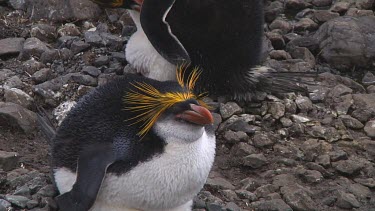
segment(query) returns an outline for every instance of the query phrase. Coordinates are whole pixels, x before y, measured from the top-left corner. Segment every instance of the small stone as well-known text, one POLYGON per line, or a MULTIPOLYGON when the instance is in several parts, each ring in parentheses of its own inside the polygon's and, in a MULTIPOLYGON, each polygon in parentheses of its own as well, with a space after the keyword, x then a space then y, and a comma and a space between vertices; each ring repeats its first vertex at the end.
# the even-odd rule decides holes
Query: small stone
POLYGON ((360 184, 370 188, 375 188, 375 179, 371 178, 361 179, 362 178, 358 178, 354 179, 354 181, 360 184))
POLYGON ((343 161, 334 162, 333 165, 336 170, 340 173, 344 175, 353 175, 358 174, 360 170, 364 167, 363 163, 354 161, 352 160, 341 160, 343 161))
POLYGON ((125 45, 126 39, 127 38, 117 36, 109 33, 101 33, 100 36, 101 36, 103 40, 103 44, 107 47, 112 51, 118 51, 122 50, 124 43, 125 45))
POLYGON ((24 38, 6 38, 0 40, 0 57, 16 56, 21 52, 23 44, 25 40, 24 38))
POLYGON ((313 105, 311 101, 308 97, 298 96, 297 97, 296 102, 297 106, 301 111, 305 112, 310 111, 313 107, 313 105))
POLYGON ((270 136, 268 133, 260 132, 256 132, 253 138, 253 143, 255 147, 260 148, 271 146, 276 142, 275 138, 270 136))
POLYGON ((220 113, 223 119, 226 119, 230 117, 235 114, 240 114, 238 113, 242 112, 242 108, 237 104, 234 102, 229 102, 225 104, 220 104, 220 113))
POLYGON ((303 18, 297 22, 294 26, 294 30, 301 32, 304 31, 315 31, 319 27, 317 23, 316 23, 312 20, 309 18, 303 18))
POLYGON ((18 154, 15 152, 11 152, 1 151, 0 149, 0 169, 2 169, 5 171, 9 171, 14 169, 18 166, 19 158, 18 154))
POLYGON ((303 116, 297 115, 291 115, 293 121, 299 123, 304 123, 309 122, 312 120, 308 118, 303 116))
POLYGON ((5 102, 9 102, 18 104, 25 108, 31 108, 33 103, 33 100, 28 94, 21 90, 16 88, 11 88, 9 89, 5 88, 4 91, 5 102))
POLYGON ((26 61, 22 64, 22 68, 24 72, 25 72, 29 75, 32 75, 33 74, 42 68, 46 66, 43 63, 39 62, 32 58, 32 59, 26 61))
POLYGON ((30 197, 30 188, 28 186, 24 185, 16 189, 14 193, 12 194, 17 195, 28 197, 30 197))
POLYGON ((258 199, 259 198, 264 198, 271 193, 272 193, 276 191, 276 187, 271 184, 267 184, 262 186, 261 186, 256 189, 255 192, 254 192, 258 199))
POLYGON ((281 199, 272 199, 274 200, 258 201, 251 203, 252 207, 253 207, 258 211, 293 211, 293 209, 281 199))
POLYGON ((85 75, 80 74, 76 75, 72 75, 71 79, 75 82, 83 85, 92 86, 97 86, 98 84, 98 83, 97 79, 89 75, 85 75))
POLYGON ((80 36, 81 34, 81 33, 79 29, 75 24, 71 23, 67 23, 65 24, 59 28, 57 32, 61 37, 66 36, 80 36))
POLYGON ((248 166, 255 169, 258 168, 259 168, 267 164, 267 158, 263 155, 265 154, 261 153, 259 154, 255 154, 249 155, 243 158, 244 163, 243 164, 244 166, 248 166))
POLYGON ((229 181, 223 178, 219 177, 214 177, 216 178, 208 178, 205 185, 207 185, 207 186, 217 190, 220 189, 225 189, 234 190, 235 188, 229 181))
POLYGON ((48 50, 50 50, 49 49, 46 44, 37 38, 33 37, 31 38, 29 38, 24 42, 22 51, 21 56, 24 60, 28 59, 33 56, 40 57, 42 54, 44 52, 48 50))
POLYGON ((280 121, 284 128, 285 127, 289 127, 293 125, 293 123, 290 119, 283 117, 280 119, 280 121))
POLYGON ((56 29, 53 25, 47 24, 38 24, 31 26, 31 28, 30 33, 31 37, 39 38, 38 39, 44 42, 53 42, 56 40, 57 36, 56 29))
POLYGON ((24 85, 20 78, 16 75, 11 77, 4 83, 4 87, 7 88, 18 88, 20 89, 24 87, 24 85))
POLYGON ((270 29, 272 30, 276 29, 280 29, 284 34, 289 32, 292 28, 292 26, 289 22, 282 19, 277 19, 273 21, 269 26, 270 29))
POLYGON ((11 207, 11 203, 3 199, 0 199, 0 207, 3 206, 4 208, 8 208, 11 207))
POLYGON ((358 120, 354 118, 349 115, 341 115, 340 118, 346 127, 354 129, 360 129, 364 127, 364 125, 358 120))
POLYGON ((107 56, 101 56, 97 58, 96 58, 93 64, 94 66, 99 67, 105 65, 107 65, 109 62, 109 57, 107 56))
POLYGON ((235 193, 237 194, 239 198, 243 199, 247 199, 251 202, 256 200, 257 198, 255 194, 249 191, 245 190, 241 190, 243 189, 239 190, 236 190, 235 193))
POLYGON ((234 132, 234 131, 229 130, 224 133, 224 139, 230 143, 235 143, 245 140, 249 139, 248 138, 248 137, 246 133, 241 131, 234 132))
POLYGON ((341 2, 337 2, 331 7, 331 11, 341 13, 341 14, 346 12, 350 7, 351 3, 347 2, 343 2, 339 1, 341 2))
POLYGON ((371 190, 367 187, 357 183, 353 183, 355 184, 351 184, 348 189, 349 191, 350 192, 355 195, 357 199, 364 199, 371 198, 371 190))
POLYGON ((208 203, 207 206, 207 210, 210 211, 224 211, 224 209, 220 204, 214 203, 208 203))
POLYGON ((317 210, 317 205, 315 201, 313 201, 308 191, 301 187, 297 184, 298 185, 293 185, 289 186, 281 187, 281 193, 283 196, 283 198, 287 204, 293 208, 293 210, 310 210, 312 211, 317 210))
POLYGON ((27 203, 29 200, 29 199, 23 196, 11 195, 7 195, 6 194, 5 199, 8 201, 12 204, 16 206, 21 208, 25 208, 27 203))
POLYGON ((297 179, 291 174, 279 174, 281 175, 277 175, 273 178, 273 182, 272 183, 277 189, 281 187, 292 185, 296 183, 297 183, 297 179))
POLYGON ((340 208, 346 209, 359 208, 360 206, 360 204, 353 194, 342 192, 344 191, 340 191, 339 190, 337 199, 336 204, 336 206, 340 208))
POLYGON ((280 60, 285 60, 290 59, 292 58, 290 54, 287 52, 283 50, 274 50, 269 53, 271 59, 280 60))
POLYGON ((7 124, 5 126, 9 127, 9 126, 22 129, 22 131, 26 133, 27 134, 32 133, 36 131, 36 127, 37 117, 35 113, 17 104, 11 103, 6 103, 0 102, 0 118, 8 120, 5 124, 7 124))
POLYGON ((330 6, 332 4, 332 0, 313 0, 312 3, 314 5, 318 7, 323 7, 330 6))
POLYGON ((370 120, 372 121, 368 121, 365 126, 364 129, 364 130, 369 137, 374 138, 375 138, 375 120, 370 120))
POLYGON ((305 174, 300 175, 303 181, 306 181, 304 182, 315 184, 321 182, 323 180, 323 176, 319 171, 313 170, 307 170, 303 173, 305 174))
POLYGON ((71 50, 73 54, 75 54, 85 51, 90 48, 90 44, 86 43, 82 41, 76 41, 72 43, 70 49, 71 50))
POLYGON ((101 72, 97 67, 91 66, 85 66, 82 68, 82 72, 85 74, 89 75, 93 77, 98 77, 101 73, 101 72))
POLYGON ((303 0, 286 0, 286 8, 292 10, 301 10, 306 8, 310 6, 311 5, 307 2, 303 0))
POLYGON ((281 34, 273 32, 267 32, 266 34, 267 38, 271 41, 272 47, 276 50, 281 50, 285 48, 285 42, 283 36, 281 34))
POLYGON ((332 162, 335 162, 341 160, 347 160, 348 158, 348 156, 346 152, 342 150, 338 150, 336 151, 330 152, 329 155, 332 162))
POLYGON ((103 45, 103 40, 98 31, 88 31, 84 33, 85 41, 87 43, 93 46, 98 47, 102 47, 103 45))
POLYGON ((37 207, 39 204, 39 202, 34 200, 31 200, 27 202, 26 205, 27 208, 30 209, 37 207))
POLYGON ((32 75, 32 79, 34 80, 36 84, 39 84, 44 82, 53 78, 53 73, 51 69, 49 68, 43 68, 37 71, 32 75))
POLYGON ((224 198, 228 200, 226 201, 233 201, 238 200, 237 194, 232 190, 219 190, 219 191, 224 198))
POLYGON ((326 154, 325 155, 321 155, 316 158, 315 161, 317 163, 320 165, 321 165, 326 168, 328 168, 329 167, 331 163, 330 160, 330 156, 326 154))
POLYGON ((38 195, 46 197, 54 197, 57 193, 55 187, 52 185, 46 185, 37 192, 38 195))
POLYGON ((285 105, 283 103, 279 102, 270 102, 272 103, 268 103, 268 113, 270 113, 271 114, 273 118, 278 119, 279 119, 284 116, 285 112, 285 105))

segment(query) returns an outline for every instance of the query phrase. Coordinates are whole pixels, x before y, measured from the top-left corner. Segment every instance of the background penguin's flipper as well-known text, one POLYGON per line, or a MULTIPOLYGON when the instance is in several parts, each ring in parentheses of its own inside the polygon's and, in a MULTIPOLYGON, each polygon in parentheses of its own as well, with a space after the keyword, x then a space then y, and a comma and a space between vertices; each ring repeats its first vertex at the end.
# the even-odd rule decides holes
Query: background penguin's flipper
POLYGON ((73 186, 72 190, 57 197, 57 203, 61 211, 85 211, 89 210, 94 203, 108 167, 110 165, 116 161, 116 153, 114 153, 111 143, 99 143, 97 144, 93 144, 89 147, 80 153, 78 161, 77 176, 77 180, 73 186))
POLYGON ((190 63, 190 58, 186 50, 177 37, 173 33, 169 25, 166 21, 166 17, 171 8, 174 4, 176 0, 165 0, 161 1, 149 0, 144 0, 142 6, 140 17, 141 25, 147 37, 151 43, 158 52, 162 56, 171 63, 177 65, 184 63, 190 63))

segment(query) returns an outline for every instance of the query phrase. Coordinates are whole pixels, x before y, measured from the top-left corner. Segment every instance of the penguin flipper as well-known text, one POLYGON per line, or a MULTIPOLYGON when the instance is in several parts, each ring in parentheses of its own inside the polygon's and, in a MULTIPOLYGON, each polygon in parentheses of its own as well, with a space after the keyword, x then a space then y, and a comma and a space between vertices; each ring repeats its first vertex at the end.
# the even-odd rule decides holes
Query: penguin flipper
POLYGON ((116 161, 116 157, 112 147, 110 143, 101 143, 99 144, 91 144, 91 146, 80 153, 78 161, 77 174, 77 178, 72 190, 61 195, 56 198, 57 203, 61 211, 85 211, 89 210, 94 203, 108 167, 109 166, 116 161))
POLYGON ((144 0, 142 6, 140 17, 141 24, 144 32, 149 40, 153 46, 158 52, 161 55, 168 61, 173 64, 178 65, 185 63, 191 63, 190 58, 186 50, 177 37, 172 33, 170 26, 166 20, 166 17, 176 0, 165 0, 161 1, 149 0, 144 0))

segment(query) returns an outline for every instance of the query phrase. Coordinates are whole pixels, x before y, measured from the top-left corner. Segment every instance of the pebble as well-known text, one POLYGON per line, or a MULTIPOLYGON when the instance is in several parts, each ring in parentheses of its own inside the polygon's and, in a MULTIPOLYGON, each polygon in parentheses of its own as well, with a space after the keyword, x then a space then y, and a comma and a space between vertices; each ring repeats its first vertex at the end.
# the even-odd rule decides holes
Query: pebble
POLYGON ((11 195, 7 195, 6 194, 5 199, 8 201, 12 204, 16 206, 21 208, 25 208, 27 203, 29 200, 29 199, 23 196, 11 195))
POLYGON ((0 40, 0 58, 1 58, 5 56, 16 56, 21 52, 23 44, 25 40, 24 38, 6 38, 0 40))
POLYGON ((344 160, 338 161, 333 163, 333 167, 340 173, 346 175, 354 175, 358 173, 364 167, 362 163, 352 160, 348 159, 350 160, 344 160))
POLYGON ((360 206, 360 204, 353 194, 342 192, 344 191, 340 191, 339 190, 337 199, 336 204, 336 206, 340 208, 346 209, 359 208, 360 206))
POLYGON ((267 164, 268 160, 267 159, 264 155, 265 154, 262 153, 258 154, 252 154, 247 156, 243 158, 244 163, 243 164, 244 166, 248 166, 254 169, 260 168, 261 167, 267 164))
POLYGON ((364 129, 364 130, 369 137, 374 138, 375 138, 375 120, 370 120, 372 121, 368 121, 365 126, 364 129))
POLYGON ((220 113, 223 119, 227 119, 233 115, 235 114, 239 114, 242 110, 242 109, 237 103, 233 102, 227 102, 229 103, 221 104, 220 105, 220 113))

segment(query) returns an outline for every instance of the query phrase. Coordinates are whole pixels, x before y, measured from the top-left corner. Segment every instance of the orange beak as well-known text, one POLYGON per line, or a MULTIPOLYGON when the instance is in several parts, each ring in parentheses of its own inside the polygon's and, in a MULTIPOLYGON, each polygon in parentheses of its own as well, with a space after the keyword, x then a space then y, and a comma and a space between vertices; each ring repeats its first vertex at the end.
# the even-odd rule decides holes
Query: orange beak
POLYGON ((200 125, 204 125, 213 124, 214 120, 212 115, 210 111, 207 109, 201 106, 193 104, 190 104, 190 106, 191 110, 187 110, 181 113, 176 115, 177 118, 196 124, 200 125))

